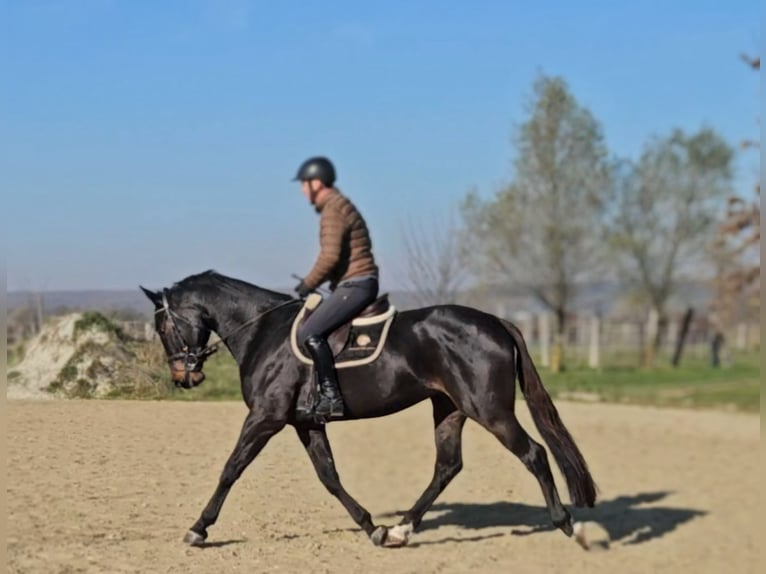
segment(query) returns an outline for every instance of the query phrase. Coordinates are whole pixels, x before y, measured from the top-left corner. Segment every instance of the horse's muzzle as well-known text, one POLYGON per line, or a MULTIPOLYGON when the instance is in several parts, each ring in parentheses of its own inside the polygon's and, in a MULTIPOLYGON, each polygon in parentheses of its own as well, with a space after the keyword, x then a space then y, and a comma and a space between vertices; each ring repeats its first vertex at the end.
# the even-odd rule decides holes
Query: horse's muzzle
POLYGON ((184 367, 183 362, 178 361, 171 365, 171 379, 177 388, 191 389, 201 384, 206 378, 204 373, 201 369, 188 370, 184 367))

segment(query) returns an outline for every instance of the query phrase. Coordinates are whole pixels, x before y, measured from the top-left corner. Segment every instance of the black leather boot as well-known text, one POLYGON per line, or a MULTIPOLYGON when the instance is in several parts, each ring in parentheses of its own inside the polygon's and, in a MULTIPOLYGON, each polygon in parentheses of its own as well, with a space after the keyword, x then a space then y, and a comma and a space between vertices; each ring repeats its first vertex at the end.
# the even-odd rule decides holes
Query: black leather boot
POLYGON ((334 357, 327 341, 320 337, 314 336, 308 338, 305 344, 312 357, 317 375, 320 394, 319 400, 314 402, 312 414, 322 417, 331 417, 342 416, 344 412, 343 401, 338 386, 334 365, 334 357))

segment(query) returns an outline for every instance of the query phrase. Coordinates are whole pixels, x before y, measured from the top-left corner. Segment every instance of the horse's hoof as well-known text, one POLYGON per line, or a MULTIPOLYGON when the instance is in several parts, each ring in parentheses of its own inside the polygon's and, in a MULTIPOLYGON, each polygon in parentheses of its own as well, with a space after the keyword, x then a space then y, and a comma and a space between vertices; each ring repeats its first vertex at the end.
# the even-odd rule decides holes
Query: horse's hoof
POLYGON ((574 539, 584 550, 602 550, 609 549, 610 545, 610 536, 607 530, 603 528, 599 523, 592 522, 576 522, 574 525, 574 539))
POLYGON ((388 533, 388 529, 383 526, 378 526, 369 537, 375 546, 381 546, 385 543, 388 533))
POLYGON ((192 546, 201 546, 205 541, 207 537, 206 533, 203 535, 196 532, 192 530, 189 530, 184 537, 183 542, 192 546))
POLYGON ((563 519, 554 521, 554 525, 558 528, 562 530, 568 537, 571 537, 574 531, 571 514, 567 513, 563 519))
POLYGON ((384 543, 386 547, 391 547, 393 548, 405 546, 408 542, 413 531, 413 527, 411 523, 401 524, 388 529, 388 536, 384 543))
POLYGON ((567 522, 559 527, 564 533, 566 535, 570 538, 573 534, 574 530, 571 521, 567 521, 567 522))

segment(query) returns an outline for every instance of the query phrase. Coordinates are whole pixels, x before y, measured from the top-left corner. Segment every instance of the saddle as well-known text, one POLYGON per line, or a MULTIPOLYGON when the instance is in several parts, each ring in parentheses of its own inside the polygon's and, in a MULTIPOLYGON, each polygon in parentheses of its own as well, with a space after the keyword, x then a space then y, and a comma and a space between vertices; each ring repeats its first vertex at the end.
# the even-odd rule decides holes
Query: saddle
POLYGON ((376 298, 376 300, 371 303, 361 311, 357 318, 374 317, 378 315, 382 315, 392 307, 388 298, 389 293, 384 293, 376 298))
MULTIPOLYGON (((379 355, 386 340, 389 328, 397 312, 395 306, 389 302, 388 293, 384 293, 360 312, 356 317, 342 325, 329 335, 328 342, 335 359, 335 368, 340 369, 372 363, 379 355)), ((313 362, 297 342, 297 332, 300 326, 321 303, 322 294, 313 293, 307 297, 303 307, 294 320, 291 332, 291 344, 293 352, 300 361, 311 366, 313 362)))

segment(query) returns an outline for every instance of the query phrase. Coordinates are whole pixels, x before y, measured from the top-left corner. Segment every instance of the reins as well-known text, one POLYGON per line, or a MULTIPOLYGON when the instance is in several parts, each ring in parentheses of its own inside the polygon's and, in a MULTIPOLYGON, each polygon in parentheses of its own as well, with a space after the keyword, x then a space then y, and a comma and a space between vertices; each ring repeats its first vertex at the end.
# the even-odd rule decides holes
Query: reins
POLYGON ((231 333, 225 337, 219 337, 219 340, 212 344, 207 346, 202 350, 205 357, 217 351, 218 346, 224 343, 227 338, 229 338, 246 327, 251 325, 258 321, 271 312, 288 306, 297 303, 302 303, 301 299, 292 299, 274 306, 259 314, 242 324, 231 333), (215 349, 207 353, 206 354, 207 349, 215 349))
POLYGON ((189 347, 181 336, 175 323, 176 319, 195 327, 190 321, 179 315, 170 308, 167 296, 167 288, 163 292, 163 307, 155 311, 155 314, 162 312, 166 312, 170 318, 173 329, 174 335, 182 344, 182 351, 169 357, 169 362, 183 357, 188 366, 188 358, 193 355, 195 364, 200 361, 204 361, 208 357, 218 351, 218 347, 231 337, 245 328, 255 323, 260 320, 265 316, 272 312, 290 305, 303 302, 299 299, 291 299, 267 309, 241 325, 224 337, 219 336, 219 340, 206 346, 198 352, 189 352, 189 347))

